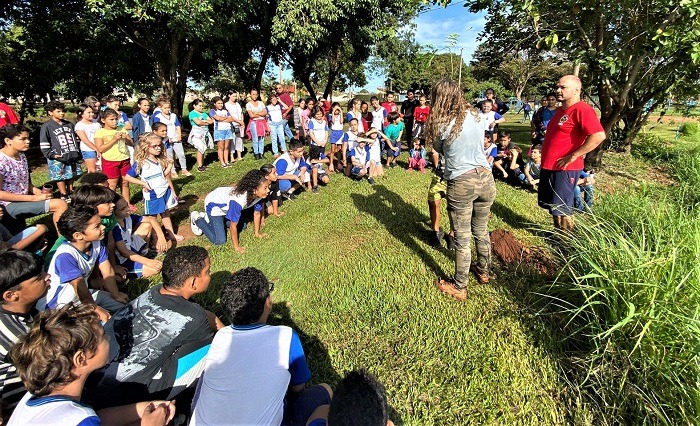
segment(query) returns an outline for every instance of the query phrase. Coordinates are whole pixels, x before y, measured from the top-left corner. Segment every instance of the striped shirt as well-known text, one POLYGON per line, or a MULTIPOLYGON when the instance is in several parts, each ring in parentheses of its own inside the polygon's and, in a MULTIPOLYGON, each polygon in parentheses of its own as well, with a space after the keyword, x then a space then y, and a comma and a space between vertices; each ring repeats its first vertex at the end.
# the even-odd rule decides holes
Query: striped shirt
POLYGON ((23 335, 27 334, 30 329, 34 318, 39 312, 34 308, 25 314, 20 314, 7 311, 0 306, 0 397, 8 404, 8 408, 14 408, 24 395, 26 390, 18 375, 18 374, 8 355, 11 348, 23 335))

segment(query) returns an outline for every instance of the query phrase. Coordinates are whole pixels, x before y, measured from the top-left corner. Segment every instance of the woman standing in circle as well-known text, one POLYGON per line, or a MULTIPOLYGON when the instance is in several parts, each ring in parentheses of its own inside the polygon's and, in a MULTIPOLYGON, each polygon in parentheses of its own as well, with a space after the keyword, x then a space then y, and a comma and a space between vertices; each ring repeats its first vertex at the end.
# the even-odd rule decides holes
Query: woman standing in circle
POLYGON ((468 275, 470 270, 474 272, 479 283, 484 284, 489 281, 490 256, 491 244, 487 226, 491 208, 496 196, 496 189, 494 180, 483 150, 483 125, 479 122, 477 110, 469 106, 465 100, 461 89, 452 80, 444 79, 435 84, 431 92, 431 111, 426 124, 426 139, 438 153, 443 154, 445 162, 444 178, 447 182, 448 213, 455 233, 454 239, 456 248, 455 269, 454 279, 440 279, 435 283, 439 290, 459 300, 465 300, 467 296, 468 275), (470 239, 473 234, 478 260, 472 266, 471 261, 470 239))
POLYGON ((267 111, 264 103, 259 100, 259 92, 255 89, 250 89, 250 96, 251 100, 246 104, 246 109, 249 115, 250 119, 247 132, 252 140, 254 156, 258 160, 263 157, 264 149, 264 139, 267 127, 266 119, 267 115, 267 111))

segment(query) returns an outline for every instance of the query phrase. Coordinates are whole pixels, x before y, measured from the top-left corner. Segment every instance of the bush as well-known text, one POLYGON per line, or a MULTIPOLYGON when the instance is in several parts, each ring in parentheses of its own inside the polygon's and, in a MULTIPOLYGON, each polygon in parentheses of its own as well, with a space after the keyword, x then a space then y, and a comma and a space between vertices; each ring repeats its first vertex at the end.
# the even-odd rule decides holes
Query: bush
POLYGON ((700 127, 698 123, 692 122, 686 122, 682 123, 679 130, 680 134, 681 134, 685 136, 700 136, 700 127))
POLYGON ((556 254, 567 261, 557 279, 540 291, 556 314, 564 314, 567 343, 576 382, 597 400, 600 409, 607 417, 601 421, 617 424, 632 422, 639 424, 697 424, 698 419, 700 334, 700 215, 698 209, 679 209, 676 201, 630 193, 604 197, 596 206, 596 215, 585 215, 578 220, 574 233, 563 237, 562 249, 556 254))

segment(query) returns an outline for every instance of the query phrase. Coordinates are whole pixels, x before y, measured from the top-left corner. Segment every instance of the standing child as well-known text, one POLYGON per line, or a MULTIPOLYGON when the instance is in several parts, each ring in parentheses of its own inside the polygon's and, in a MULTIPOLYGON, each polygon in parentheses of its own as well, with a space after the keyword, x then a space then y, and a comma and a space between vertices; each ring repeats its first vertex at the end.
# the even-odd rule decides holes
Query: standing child
POLYGON ((396 159, 400 156, 401 148, 401 139, 404 129, 404 124, 398 112, 394 111, 388 114, 388 119, 389 123, 384 130, 384 134, 387 138, 386 142, 387 166, 392 168, 396 166, 396 159))
POLYGON ((400 118, 401 116, 399 108, 395 102, 394 103, 395 98, 395 94, 392 92, 387 92, 385 96, 385 101, 381 103, 382 108, 386 111, 386 114, 384 124, 385 127, 392 123, 390 119, 388 119, 388 115, 393 112, 399 113, 400 118))
POLYGON ((153 117, 150 113, 150 102, 148 98, 143 97, 138 99, 134 107, 134 114, 130 120, 132 133, 131 135, 133 141, 137 142, 140 135, 152 131, 153 117))
POLYGON ((207 169, 203 162, 207 148, 213 149, 213 140, 208 126, 214 122, 212 118, 203 111, 204 107, 204 102, 200 99, 194 99, 189 105, 190 112, 188 116, 192 127, 188 139, 188 143, 194 146, 197 150, 196 158, 199 172, 205 172, 207 169))
POLYGON ((350 155, 349 153, 355 148, 358 134, 363 132, 359 132, 359 125, 361 118, 353 118, 349 120, 349 130, 344 133, 342 140, 342 155, 344 170, 346 176, 350 176, 351 162, 349 161, 350 155))
POLYGON ((254 225, 254 236, 262 239, 265 235, 260 232, 260 226, 262 217, 263 201, 269 194, 269 183, 264 172, 259 170, 252 170, 247 173, 233 186, 218 187, 207 195, 204 202, 205 212, 192 211, 191 216, 191 228, 195 235, 205 235, 214 245, 223 245, 227 240, 225 225, 228 224, 234 250, 239 253, 245 252, 245 248, 239 244, 239 234, 245 227, 245 223, 252 218, 254 225))
POLYGON ((329 114, 328 119, 330 126, 331 133, 330 134, 331 152, 329 157, 330 161, 329 169, 332 173, 335 169, 334 163, 337 159, 337 155, 342 154, 342 141, 344 133, 343 134, 344 125, 342 111, 340 104, 336 102, 334 102, 331 107, 331 114, 329 114))
POLYGON ((229 101, 225 103, 225 107, 229 112, 232 118, 232 146, 230 146, 230 161, 231 163, 242 160, 243 143, 242 138, 243 134, 243 130, 245 127, 241 104, 238 101, 239 95, 237 91, 233 90, 228 92, 229 101))
POLYGON ((233 120, 229 111, 224 106, 223 98, 216 96, 211 101, 214 108, 210 110, 209 115, 212 119, 214 123, 214 140, 217 146, 218 159, 222 168, 228 168, 229 166, 228 160, 229 146, 233 138, 233 134, 231 128, 231 124, 233 120))
POLYGON ((408 164, 408 170, 412 170, 417 167, 423 174, 425 172, 426 162, 426 150, 422 147, 420 143, 420 139, 417 138, 413 140, 413 148, 409 152, 410 157, 408 164))
MULTIPOLYGON (((176 155, 180 166, 182 175, 187 176, 192 176, 187 167, 185 154, 182 140, 181 123, 177 114, 172 114, 170 100, 164 99, 159 102, 159 112, 154 115, 154 123, 164 123, 167 127, 167 142, 170 146, 166 153, 173 162, 176 155)), ((177 173, 174 164, 171 171, 171 177, 177 177, 177 173)))
POLYGON ((108 108, 100 113, 100 117, 103 127, 95 133, 95 144, 102 156, 102 171, 107 175, 110 189, 115 191, 118 183, 120 183, 121 189, 121 195, 129 202, 131 211, 137 210, 135 206, 131 205, 129 187, 129 183, 123 178, 131 167, 129 151, 126 145, 133 145, 131 138, 125 130, 118 130, 117 117, 117 112, 110 108, 108 108))
MULTIPOLYGON (((319 107, 315 107, 312 112, 312 117, 309 121, 308 126, 310 140, 310 145, 309 152, 311 159, 317 160, 320 159, 322 154, 325 154, 325 147, 328 141, 329 133, 329 128, 327 123, 324 118, 323 110, 319 107)), ((334 171, 332 164, 329 167, 330 171, 334 171)))
POLYGON ((385 120, 388 114, 387 110, 381 106, 379 100, 375 95, 370 98, 371 107, 372 105, 371 116, 371 120, 370 127, 381 131, 384 127, 385 120))
POLYGON ((267 122, 270 129, 270 137, 274 158, 278 158, 280 154, 279 149, 284 154, 287 150, 285 139, 285 122, 282 113, 289 107, 280 100, 276 93, 273 92, 269 97, 266 107, 267 113, 267 122))
POLYGON ((493 109, 495 105, 493 101, 489 99, 487 99, 482 102, 481 110, 479 113, 479 118, 484 127, 484 130, 487 131, 492 132, 493 136, 492 137, 495 142, 496 136, 497 125, 501 123, 505 122, 505 118, 493 109))
POLYGON ((144 208, 145 215, 155 217, 159 215, 169 237, 179 242, 185 238, 180 235, 175 234, 170 216, 169 210, 177 205, 177 195, 170 176, 171 163, 169 163, 164 151, 164 146, 161 137, 153 133, 146 133, 141 136, 135 152, 135 162, 128 172, 125 179, 131 183, 143 186, 144 208))
POLYGON ((302 98, 299 100, 298 105, 294 110, 294 120, 295 134, 296 132, 295 138, 300 139, 298 140, 303 140, 305 136, 304 133, 303 123, 304 123, 303 115, 306 110, 306 100, 302 98))
POLYGON ((412 131, 412 138, 420 138, 424 144, 424 134, 425 124, 427 120, 428 116, 430 112, 430 108, 427 104, 427 99, 425 95, 421 94, 419 98, 419 104, 414 110, 414 125, 412 131))
POLYGON ((73 178, 81 175, 82 171, 79 164, 80 157, 79 143, 75 134, 73 125, 63 119, 65 114, 63 103, 59 101, 51 101, 46 104, 45 109, 50 118, 42 125, 40 133, 40 145, 42 153, 47 159, 49 175, 49 180, 56 182, 61 198, 67 202, 72 189, 73 178))
POLYGON ((348 112, 345 120, 349 123, 353 119, 358 119, 358 128, 357 132, 364 133, 366 128, 366 123, 363 118, 361 108, 362 101, 358 98, 353 98, 349 103, 348 108, 348 112))
POLYGON ((75 125, 75 132, 80 140, 80 150, 88 172, 96 172, 98 159, 97 148, 94 143, 94 135, 101 126, 99 123, 94 121, 94 112, 92 108, 85 104, 81 104, 78 108, 77 115, 79 120, 75 125))
POLYGON ((255 159, 258 160, 262 158, 264 154, 264 139, 267 132, 266 120, 267 112, 265 105, 259 98, 259 93, 257 89, 251 89, 249 93, 250 95, 250 100, 246 105, 246 110, 250 119, 246 134, 252 139, 253 150, 255 159))

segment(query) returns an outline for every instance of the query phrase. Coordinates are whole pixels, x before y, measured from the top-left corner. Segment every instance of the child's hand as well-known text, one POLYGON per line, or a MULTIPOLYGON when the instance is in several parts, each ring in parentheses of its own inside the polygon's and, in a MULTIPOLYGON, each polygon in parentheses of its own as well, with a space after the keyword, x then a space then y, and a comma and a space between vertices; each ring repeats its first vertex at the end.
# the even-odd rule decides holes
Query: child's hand
POLYGON ((256 233, 253 235, 257 238, 263 238, 267 237, 267 234, 263 233, 256 233))
POLYGON ((111 316, 108 311, 101 307, 96 305, 94 305, 94 309, 97 314, 98 314, 99 318, 102 323, 106 323, 110 318, 111 316))
POLYGON ((153 401, 147 405, 143 413, 141 413, 141 426, 163 426, 171 422, 174 417, 176 410, 175 405, 175 401, 153 401))
POLYGON ((239 253, 244 253, 246 249, 244 248, 246 247, 241 246, 237 246, 233 248, 235 249, 234 250, 239 253))
POLYGON ((149 259, 148 262, 145 262, 145 265, 151 267, 149 268, 157 269, 161 269, 162 267, 162 262, 154 259, 149 259))
POLYGON ((149 184, 145 182, 144 181, 142 185, 144 190, 145 191, 150 192, 151 190, 151 188, 149 184))
POLYGON ((156 242, 156 250, 160 253, 162 253, 168 250, 168 248, 167 239, 163 238, 159 238, 156 242))
POLYGON ((125 280, 126 279, 127 271, 124 267, 119 265, 115 265, 114 268, 114 270, 115 276, 121 278, 121 280, 125 280))
POLYGON ((32 201, 36 202, 37 201, 44 201, 52 198, 52 194, 38 194, 32 196, 32 201))

